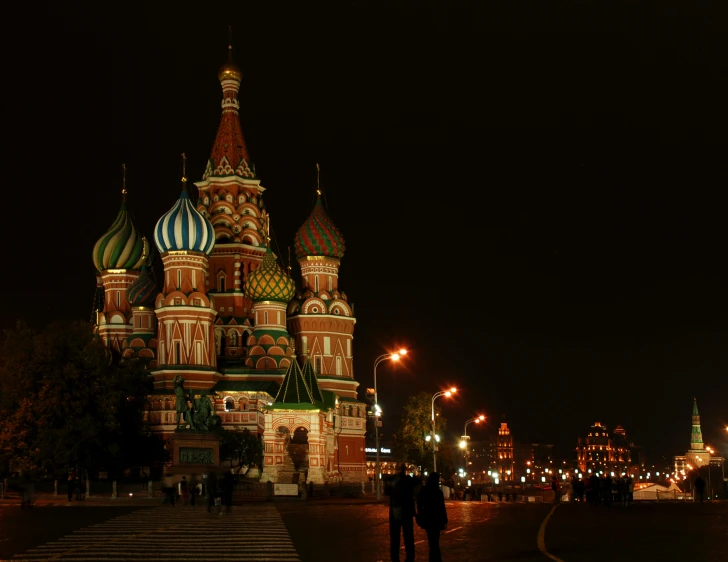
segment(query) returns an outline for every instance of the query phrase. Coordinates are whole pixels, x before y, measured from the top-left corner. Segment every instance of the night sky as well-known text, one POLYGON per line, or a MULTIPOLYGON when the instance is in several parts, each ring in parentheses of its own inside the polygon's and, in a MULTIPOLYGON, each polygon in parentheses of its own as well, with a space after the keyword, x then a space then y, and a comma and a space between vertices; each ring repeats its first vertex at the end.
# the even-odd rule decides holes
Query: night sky
MULTIPOLYGON (((407 396, 455 385, 461 389, 456 400, 437 399, 456 435, 475 414, 488 414, 490 431, 506 419, 517 442, 554 443, 560 456, 570 456, 577 440, 597 419, 612 429, 619 424, 650 454, 682 454, 689 445, 692 399, 697 396, 705 441, 728 451, 728 268, 726 264, 728 184, 728 38, 725 8, 676 1, 555 4, 541 1, 277 2, 265 1, 197 3, 194 9, 177 2, 57 2, 27 5, 4 32, 5 219, 1 226, 7 259, 2 276, 3 328, 22 318, 37 326, 53 318, 90 318, 95 282, 90 250, 115 219, 120 200, 122 162, 127 164, 128 199, 137 226, 148 238, 157 219, 172 206, 180 190, 181 152, 188 154, 188 178, 199 182, 219 123, 221 91, 216 72, 225 57, 231 24, 235 58, 243 73, 240 97, 243 132, 265 194, 276 251, 283 257, 314 203, 317 161, 328 212, 344 234, 347 247, 340 271, 340 285, 356 308, 355 371, 363 398, 376 357, 402 344, 411 350, 406 362, 395 369, 382 362, 377 379, 386 432, 394 429, 407 396)), ((482 430, 471 423, 467 430, 475 439, 482 430)))

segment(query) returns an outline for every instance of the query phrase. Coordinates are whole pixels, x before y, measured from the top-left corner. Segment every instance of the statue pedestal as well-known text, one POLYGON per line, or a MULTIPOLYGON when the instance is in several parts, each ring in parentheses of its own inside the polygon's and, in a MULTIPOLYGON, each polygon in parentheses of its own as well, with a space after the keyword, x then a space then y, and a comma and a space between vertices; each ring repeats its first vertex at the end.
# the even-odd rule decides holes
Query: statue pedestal
POLYGON ((207 431, 185 430, 177 430, 169 438, 172 449, 172 464, 171 468, 173 473, 202 473, 212 470, 218 470, 220 466, 219 449, 220 438, 217 434, 207 431))

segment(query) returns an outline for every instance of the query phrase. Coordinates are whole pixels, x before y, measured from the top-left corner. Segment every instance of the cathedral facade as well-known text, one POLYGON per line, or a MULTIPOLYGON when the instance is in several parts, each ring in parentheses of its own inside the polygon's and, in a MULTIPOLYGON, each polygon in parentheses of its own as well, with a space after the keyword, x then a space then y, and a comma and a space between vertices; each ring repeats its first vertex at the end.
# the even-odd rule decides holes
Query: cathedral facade
POLYGON ((263 480, 291 483, 294 473, 314 481, 366 481, 365 439, 366 405, 358 399, 353 367, 354 308, 339 285, 339 269, 345 248, 343 236, 328 215, 318 189, 316 204, 297 232, 293 244, 302 279, 297 285, 273 252, 270 242, 270 223, 263 199, 264 189, 250 158, 240 125, 238 93, 242 77, 229 48, 228 59, 217 74, 223 91, 220 123, 202 179, 196 183, 196 196, 188 192, 185 158, 178 200, 157 221, 151 239, 139 232, 127 207, 125 178, 121 208, 114 223, 92 249, 97 278, 95 328, 99 338, 122 357, 144 360, 154 385, 146 414, 152 430, 167 440, 179 427, 173 381, 182 379, 189 395, 207 394, 225 429, 248 429, 262 439, 264 450, 263 480), (154 259, 161 259, 164 277, 158 284, 153 275, 154 259))

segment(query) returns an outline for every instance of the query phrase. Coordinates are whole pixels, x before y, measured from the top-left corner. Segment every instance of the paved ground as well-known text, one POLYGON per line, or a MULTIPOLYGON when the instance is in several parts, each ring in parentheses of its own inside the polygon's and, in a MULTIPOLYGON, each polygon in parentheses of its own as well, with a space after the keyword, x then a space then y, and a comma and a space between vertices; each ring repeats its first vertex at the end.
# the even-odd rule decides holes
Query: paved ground
MULTIPOLYGON (((68 505, 64 498, 41 499, 32 510, 21 510, 17 505, 0 507, 0 560, 81 560, 85 561, 156 560, 249 560, 299 562, 342 559, 353 562, 389 562, 387 507, 370 499, 279 500, 234 505, 232 515, 208 515, 204 507, 160 506, 161 499, 88 500, 68 505)), ((444 561, 466 562, 479 561, 556 562, 642 562, 646 560, 712 562, 725 560, 728 549, 728 503, 697 504, 643 503, 611 508, 563 503, 552 512, 552 504, 447 502, 450 524, 441 541, 444 561)), ((423 531, 416 529, 416 562, 427 561, 427 543, 423 531)))

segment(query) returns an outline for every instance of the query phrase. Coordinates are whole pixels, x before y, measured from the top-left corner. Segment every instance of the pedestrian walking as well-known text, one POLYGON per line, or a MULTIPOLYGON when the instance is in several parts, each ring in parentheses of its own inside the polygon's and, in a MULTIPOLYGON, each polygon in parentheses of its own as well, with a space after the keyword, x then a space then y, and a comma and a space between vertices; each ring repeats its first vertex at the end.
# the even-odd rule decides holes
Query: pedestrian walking
POLYGON ((446 528, 448 521, 443 493, 440 488, 440 477, 439 473, 434 472, 429 474, 426 484, 421 489, 417 498, 417 510, 416 519, 419 526, 425 530, 428 538, 429 552, 429 562, 442 562, 441 552, 439 543, 441 531, 446 528))
POLYGON ((403 537, 406 557, 404 562, 414 562, 415 558, 414 529, 414 517, 416 512, 415 503, 415 496, 417 488, 417 484, 414 477, 406 474, 406 467, 405 463, 399 463, 397 473, 388 479, 384 494, 389 495, 390 562, 400 562, 400 552, 401 536, 403 537))

